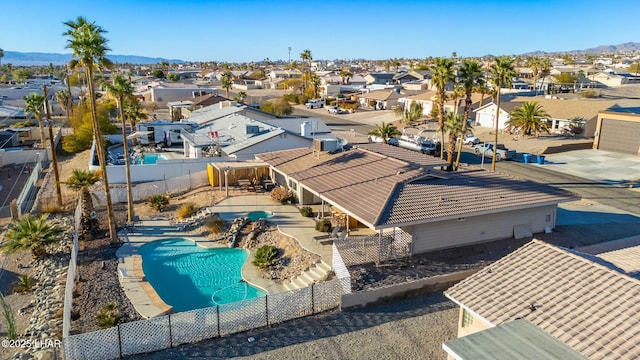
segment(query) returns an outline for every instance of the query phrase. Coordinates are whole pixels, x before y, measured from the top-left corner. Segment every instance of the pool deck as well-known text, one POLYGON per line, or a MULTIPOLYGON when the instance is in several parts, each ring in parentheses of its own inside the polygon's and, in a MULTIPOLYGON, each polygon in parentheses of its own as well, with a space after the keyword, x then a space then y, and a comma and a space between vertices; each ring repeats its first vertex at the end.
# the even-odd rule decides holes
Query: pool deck
MULTIPOLYGON (((120 232, 121 238, 126 242, 115 252, 119 260, 118 270, 121 286, 137 311, 145 318, 150 318, 164 315, 173 311, 171 306, 164 303, 146 280, 142 271, 141 259, 138 250, 142 245, 150 242, 167 238, 181 237, 194 241, 200 246, 207 248, 226 247, 222 244, 208 240, 201 236, 181 231, 166 218, 159 217, 138 221, 132 230, 120 232)), ((320 255, 326 264, 332 265, 332 247, 318 244, 313 238, 319 234, 315 229, 315 221, 311 218, 306 218, 301 216, 297 207, 290 205, 283 205, 273 200, 267 195, 247 195, 231 197, 222 201, 214 206, 215 212, 225 220, 232 220, 239 217, 243 217, 250 211, 262 210, 274 214, 268 220, 276 224, 281 232, 297 240, 306 250, 320 255)), ((272 281, 262 278, 251 264, 254 257, 255 251, 250 251, 249 257, 242 269, 242 276, 246 281, 270 294, 286 291, 285 287, 272 281)))

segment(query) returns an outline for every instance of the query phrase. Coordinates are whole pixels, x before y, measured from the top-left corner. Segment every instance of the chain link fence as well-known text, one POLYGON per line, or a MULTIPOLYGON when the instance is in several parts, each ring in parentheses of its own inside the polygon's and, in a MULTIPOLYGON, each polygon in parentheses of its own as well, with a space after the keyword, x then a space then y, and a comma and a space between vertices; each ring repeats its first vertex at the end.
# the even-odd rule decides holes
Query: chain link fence
POLYGON ((115 327, 88 333, 69 336, 67 332, 63 340, 65 359, 101 360, 118 359, 125 356, 161 350, 187 343, 193 343, 207 339, 225 336, 298 318, 337 308, 340 303, 343 288, 338 279, 314 284, 308 287, 223 305, 172 314, 150 319, 121 324, 115 327))
POLYGON ((334 244, 343 262, 347 267, 367 263, 382 263, 389 260, 402 258, 411 256, 412 236, 408 233, 400 228, 395 228, 384 231, 380 234, 364 236, 349 236, 343 240, 335 240, 334 244))
POLYGON ((75 284, 78 250, 78 230, 80 227, 80 223, 82 210, 80 198, 78 200, 74 215, 74 224, 73 243, 71 251, 71 257, 67 273, 63 312, 63 337, 69 336, 70 329, 71 313, 73 298, 73 292, 75 284))

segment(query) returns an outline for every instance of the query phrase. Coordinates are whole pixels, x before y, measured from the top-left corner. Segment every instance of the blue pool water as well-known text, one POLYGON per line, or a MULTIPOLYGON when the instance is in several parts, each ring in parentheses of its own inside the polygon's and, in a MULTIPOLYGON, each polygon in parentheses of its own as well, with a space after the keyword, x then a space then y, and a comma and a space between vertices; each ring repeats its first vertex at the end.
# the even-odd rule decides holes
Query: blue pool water
MULTIPOLYGON (((156 164, 158 159, 163 160, 167 160, 165 159, 167 158, 162 155, 156 154, 145 154, 144 157, 144 164, 156 164)), ((138 165, 142 164, 142 160, 141 157, 137 156, 136 158, 135 156, 135 164, 138 165)))
POLYGON ((252 221, 256 221, 262 219, 267 219, 272 217, 273 216, 271 213, 264 211, 260 210, 258 211, 254 211, 247 213, 247 217, 252 221))
POLYGON ((198 246, 193 242, 182 238, 173 238, 151 242, 141 247, 138 252, 142 257, 142 265, 144 273, 147 279, 164 302, 172 306, 175 311, 185 311, 234 302, 257 297, 264 296, 265 292, 242 281, 241 269, 248 256, 248 251, 235 248, 227 248, 205 249, 198 246))

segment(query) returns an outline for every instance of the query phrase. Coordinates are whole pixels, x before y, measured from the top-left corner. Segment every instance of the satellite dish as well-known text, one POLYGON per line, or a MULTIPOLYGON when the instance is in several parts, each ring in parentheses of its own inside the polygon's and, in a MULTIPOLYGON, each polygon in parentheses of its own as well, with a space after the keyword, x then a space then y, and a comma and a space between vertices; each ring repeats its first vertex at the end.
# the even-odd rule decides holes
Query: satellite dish
POLYGON ((91 211, 90 213, 90 217, 91 219, 95 219, 97 215, 96 211, 91 211))

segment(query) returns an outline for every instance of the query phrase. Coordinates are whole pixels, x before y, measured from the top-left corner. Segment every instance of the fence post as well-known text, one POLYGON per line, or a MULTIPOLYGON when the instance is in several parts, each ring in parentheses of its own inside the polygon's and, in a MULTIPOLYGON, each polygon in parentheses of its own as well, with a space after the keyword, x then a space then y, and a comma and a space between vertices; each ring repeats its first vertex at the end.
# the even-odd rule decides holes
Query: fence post
POLYGON ((118 332, 118 339, 119 355, 121 359, 123 356, 121 340, 120 325, 117 326, 118 332))
POLYGON ((173 346, 172 331, 171 318, 171 314, 168 315, 169 328, 170 346, 171 349, 173 346))
POLYGON ((270 327, 269 323, 269 319, 268 302, 268 295, 265 295, 265 308, 266 322, 266 326, 269 327, 270 327))
POLYGON ((220 328, 220 307, 221 306, 217 305, 216 306, 217 312, 216 310, 217 318, 217 326, 218 338, 221 337, 220 328))
POLYGON ((311 298, 312 314, 315 314, 315 289, 314 291, 315 286, 315 282, 314 281, 311 285, 311 298))

